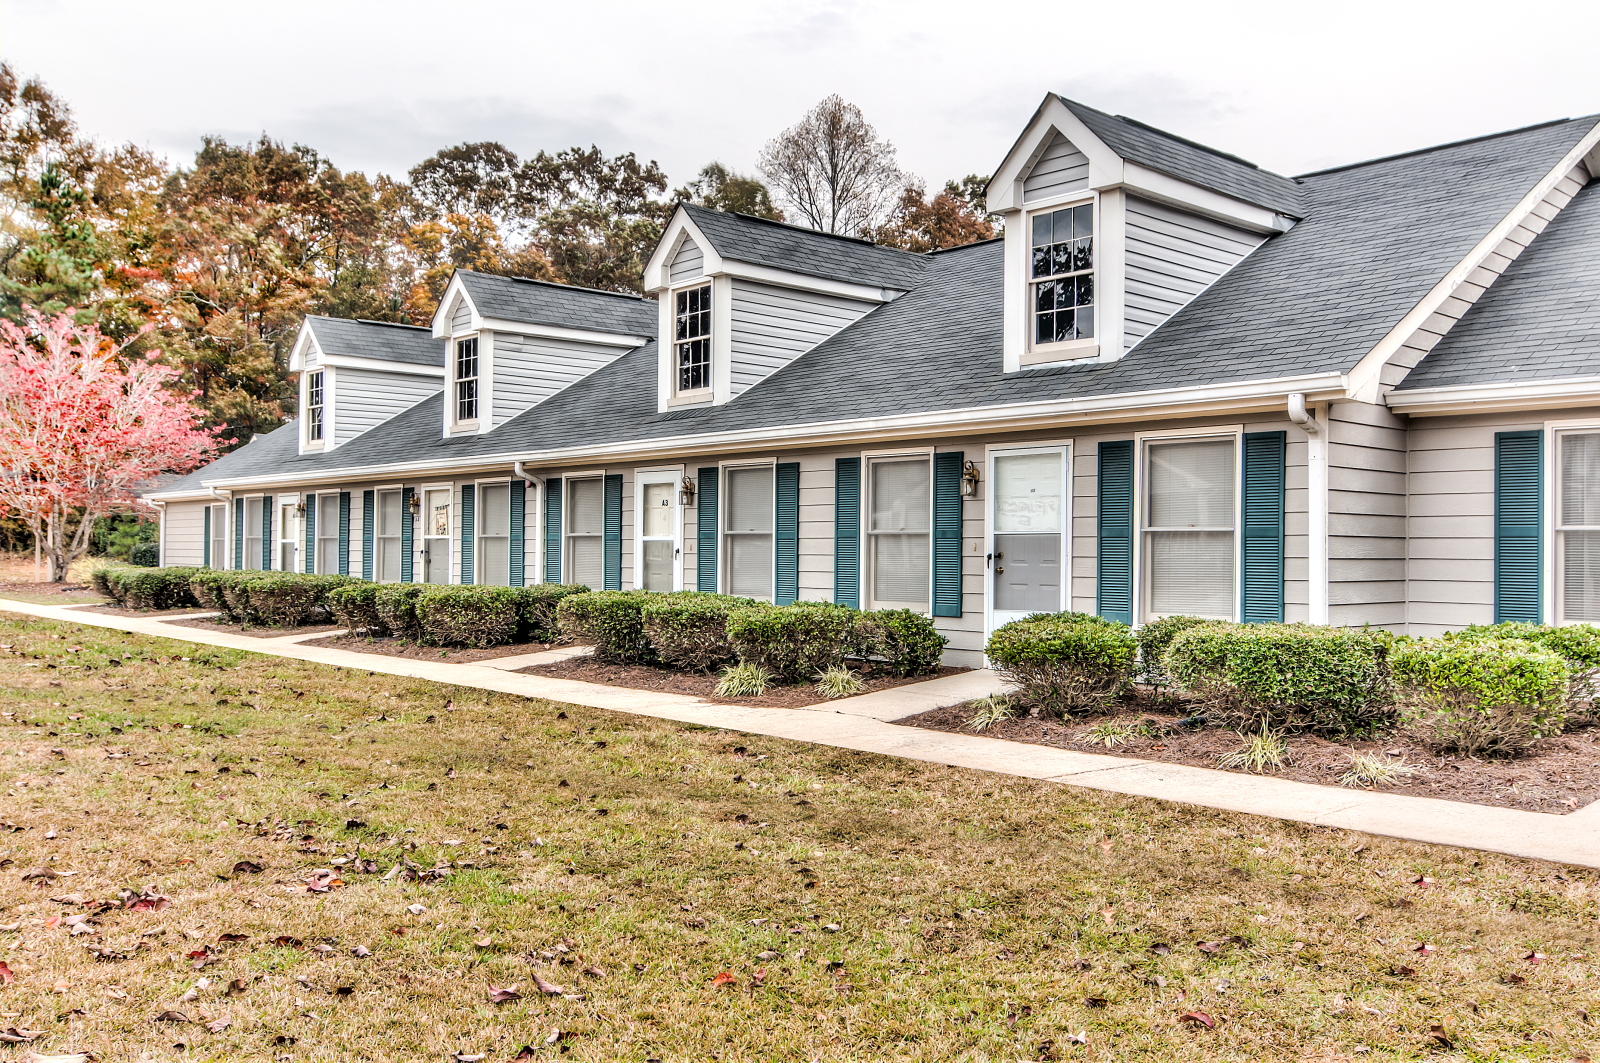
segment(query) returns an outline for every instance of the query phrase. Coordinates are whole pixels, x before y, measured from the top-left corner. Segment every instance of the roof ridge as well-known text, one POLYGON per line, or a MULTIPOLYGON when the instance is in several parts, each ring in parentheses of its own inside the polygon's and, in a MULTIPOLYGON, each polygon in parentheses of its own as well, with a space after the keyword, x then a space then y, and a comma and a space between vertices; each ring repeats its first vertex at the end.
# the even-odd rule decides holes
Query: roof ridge
POLYGON ((867 238, 826 232, 801 225, 737 211, 723 211, 686 201, 680 201, 680 206, 708 213, 729 216, 805 234, 858 244, 899 254, 921 257, 923 253, 910 251, 879 243, 867 238))
POLYGON ((1204 152, 1247 167, 1264 174, 1290 180, 1296 178, 1263 167, 1259 164, 1240 156, 1175 133, 1131 116, 1110 113, 1057 93, 1059 98, 1070 105, 1094 111, 1111 119, 1138 127, 1204 152))
POLYGON ((401 322, 392 322, 363 318, 345 318, 327 314, 306 314, 307 320, 321 320, 333 322, 349 322, 398 328, 414 329, 428 332, 428 327, 401 322))
POLYGON ((1588 120, 1600 121, 1600 114, 1575 117, 1570 117, 1548 120, 1510 129, 1489 133, 1329 167, 1296 175, 1296 180, 1339 172, 1416 156, 1560 125, 1588 120))
POLYGON ((458 268, 456 272, 484 277, 569 291, 612 296, 640 302, 649 301, 643 294, 618 292, 534 278, 512 275, 498 274, 475 270, 458 268))

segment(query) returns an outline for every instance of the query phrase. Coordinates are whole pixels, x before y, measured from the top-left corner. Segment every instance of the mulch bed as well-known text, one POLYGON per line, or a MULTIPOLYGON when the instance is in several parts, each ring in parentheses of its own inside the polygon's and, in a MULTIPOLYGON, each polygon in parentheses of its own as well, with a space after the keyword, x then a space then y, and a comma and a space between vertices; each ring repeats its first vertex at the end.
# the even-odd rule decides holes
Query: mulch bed
MULTIPOLYGON (((548 664, 531 666, 517 670, 525 674, 691 696, 719 703, 759 707, 796 708, 818 704, 824 700, 810 684, 772 687, 761 697, 729 698, 716 695, 717 676, 684 672, 644 665, 623 665, 600 662, 586 656, 548 664)), ((957 668, 943 668, 936 675, 904 677, 859 672, 868 688, 865 694, 965 671, 957 668)))
MULTIPOLYGON (((1400 735, 1375 740, 1337 742, 1303 734, 1287 738, 1290 763, 1270 773, 1273 777, 1334 786, 1350 766, 1351 753, 1375 753, 1403 759, 1418 770, 1416 775, 1374 788, 1382 791, 1556 814, 1569 813, 1600 798, 1600 728, 1591 727, 1544 740, 1529 755, 1509 760, 1486 760, 1439 755, 1400 735)), ((1180 728, 1174 725, 1185 715, 1140 692, 1123 712, 1068 720, 1028 717, 1002 721, 981 732, 984 736, 1113 756, 1218 768, 1217 756, 1240 746, 1241 738, 1231 730, 1210 727, 1180 728), (1080 737, 1087 729, 1101 723, 1147 721, 1163 732, 1157 737, 1135 739, 1110 749, 1080 737)), ((975 710, 969 703, 925 712, 896 722, 906 725, 950 732, 972 734, 967 725, 975 710)))
POLYGON ((201 606, 190 606, 159 610, 145 610, 110 604, 86 606, 77 611, 82 612, 131 617, 160 618, 164 617, 214 611, 201 606))
POLYGON ((305 641, 300 645, 334 648, 359 652, 426 660, 440 660, 458 663, 469 663, 543 651, 557 648, 557 644, 535 642, 510 644, 486 648, 454 648, 423 645, 409 640, 383 637, 377 638, 346 634, 305 641))
POLYGON ((249 626, 227 623, 209 619, 169 620, 171 626, 180 626, 266 638, 287 635, 337 631, 342 629, 342 625, 332 624, 301 626, 249 626))

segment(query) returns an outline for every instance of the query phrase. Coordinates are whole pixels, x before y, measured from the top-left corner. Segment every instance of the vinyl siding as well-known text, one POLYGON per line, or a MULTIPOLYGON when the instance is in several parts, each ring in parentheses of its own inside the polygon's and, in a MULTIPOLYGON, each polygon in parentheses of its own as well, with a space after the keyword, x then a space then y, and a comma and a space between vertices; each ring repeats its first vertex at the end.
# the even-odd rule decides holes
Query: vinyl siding
POLYGON ((170 566, 200 566, 204 559, 204 518, 205 502, 175 502, 164 506, 160 563, 170 566))
POLYGON ((453 333, 460 333, 469 331, 471 326, 471 311, 467 301, 464 297, 458 296, 450 318, 453 333))
POLYGON ((1333 403, 1327 417, 1329 477, 1329 620, 1336 626, 1380 625, 1398 628, 1406 624, 1407 596, 1405 570, 1407 555, 1407 427, 1405 421, 1381 405, 1356 402, 1333 403))
POLYGON ((1090 161, 1080 151, 1057 132, 1052 138, 1023 181, 1023 201, 1036 200, 1087 187, 1090 161))
POLYGON ((736 396, 869 312, 877 304, 745 281, 736 278, 732 282, 731 317, 731 395, 736 396))
POLYGON ((685 237, 669 265, 668 270, 669 282, 675 285, 695 279, 704 272, 704 256, 702 251, 692 239, 685 237))
POLYGON ((625 353, 625 348, 577 342, 538 338, 496 331, 492 338, 493 380, 492 413, 494 425, 502 424, 625 353))
POLYGON ((1128 196, 1126 210, 1125 351, 1160 325, 1262 243, 1265 237, 1146 200, 1128 196))
POLYGON ((336 446, 346 443, 422 400, 441 391, 443 386, 439 378, 417 375, 341 367, 330 371, 333 403, 333 439, 336 446))

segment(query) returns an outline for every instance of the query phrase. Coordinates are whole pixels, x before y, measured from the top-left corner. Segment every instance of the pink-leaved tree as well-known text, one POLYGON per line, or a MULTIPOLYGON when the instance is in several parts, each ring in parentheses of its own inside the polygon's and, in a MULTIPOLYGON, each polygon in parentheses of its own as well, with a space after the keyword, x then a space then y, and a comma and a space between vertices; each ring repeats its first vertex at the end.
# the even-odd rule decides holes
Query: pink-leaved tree
POLYGON ((31 526, 53 582, 65 580, 69 565, 87 552, 93 523, 98 517, 139 506, 137 491, 164 474, 189 472, 216 453, 220 428, 204 428, 194 394, 176 389, 179 370, 162 363, 159 352, 131 356, 128 341, 120 343, 90 325, 76 323, 72 309, 55 316, 26 307, 20 322, 0 320, 0 514, 19 517, 31 526))

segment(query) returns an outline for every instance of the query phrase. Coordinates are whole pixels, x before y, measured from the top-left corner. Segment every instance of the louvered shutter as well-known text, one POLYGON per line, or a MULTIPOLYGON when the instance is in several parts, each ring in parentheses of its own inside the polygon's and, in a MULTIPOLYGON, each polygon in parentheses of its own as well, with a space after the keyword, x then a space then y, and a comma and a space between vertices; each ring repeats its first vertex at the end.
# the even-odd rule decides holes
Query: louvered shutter
POLYGON ((958 617, 962 615, 962 512, 961 481, 964 463, 963 452, 939 452, 934 457, 932 565, 933 569, 933 616, 958 617))
POLYGON ((212 554, 212 506, 206 506, 203 510, 203 565, 211 568, 213 563, 212 554))
POLYGON ((463 485, 461 489, 460 516, 460 584, 469 585, 475 583, 475 555, 476 491, 474 485, 463 485))
POLYGON ((799 598, 799 493, 800 465, 796 463, 778 463, 775 472, 775 579, 774 602, 779 605, 790 604, 799 598))
POLYGON ((835 459, 835 527, 834 602, 858 609, 860 604, 861 524, 861 461, 856 457, 835 459))
POLYGON ((1541 624, 1543 617, 1543 479, 1544 475, 1543 436, 1541 429, 1495 433, 1495 483, 1494 622, 1521 621, 1541 624))
POLYGON ((604 479, 603 558, 603 572, 604 588, 608 590, 621 590, 622 584, 622 516, 623 477, 619 474, 607 474, 604 479))
POLYGON ((274 552, 271 532, 274 507, 277 499, 269 496, 263 498, 261 526, 260 530, 261 544, 262 570, 272 570, 272 556, 274 552))
POLYGON ((548 583, 562 583, 562 519, 563 487, 561 478, 551 478, 545 482, 545 568, 544 581, 548 583))
POLYGON ((350 575, 350 529, 351 495, 347 490, 338 494, 338 530, 337 553, 338 575, 350 575))
POLYGON ((1134 445, 1131 440, 1101 442, 1098 449, 1097 524, 1097 612, 1105 618, 1132 624, 1133 618, 1133 573, 1134 445))
POLYGON ((244 568, 245 504, 244 499, 234 499, 234 546, 233 569, 240 570, 244 568))
POLYGON ((697 569, 697 588, 704 592, 716 592, 718 588, 718 505, 719 470, 715 467, 706 467, 698 470, 696 559, 697 569))
POLYGON ((306 507, 303 538, 304 546, 303 571, 309 575, 316 571, 316 561, 315 538, 318 513, 318 495, 310 494, 303 499, 306 507))
POLYGON ((362 578, 369 581, 374 579, 375 552, 376 494, 375 490, 365 490, 363 494, 362 523, 363 540, 362 559, 362 578))
POLYGON ((1241 620, 1247 623, 1276 623, 1284 620, 1284 570, 1286 434, 1281 431, 1244 434, 1243 442, 1243 515, 1241 562, 1241 620))
POLYGON ((401 553, 400 562, 400 581, 406 583, 414 582, 414 522, 411 503, 414 497, 413 488, 403 487, 401 491, 400 542, 401 553))
POLYGON ((509 547, 508 580, 510 586, 519 587, 526 585, 526 481, 519 478, 511 481, 508 502, 509 547))

